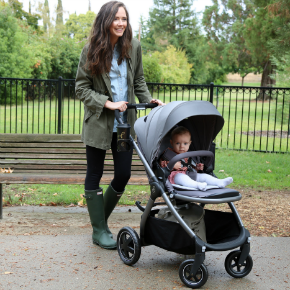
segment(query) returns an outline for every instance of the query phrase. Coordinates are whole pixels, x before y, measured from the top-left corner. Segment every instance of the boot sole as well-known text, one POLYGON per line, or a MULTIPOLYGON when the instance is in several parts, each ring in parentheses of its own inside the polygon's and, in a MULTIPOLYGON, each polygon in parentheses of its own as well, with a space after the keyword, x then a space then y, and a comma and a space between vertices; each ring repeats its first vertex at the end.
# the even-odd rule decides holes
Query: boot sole
POLYGON ((108 249, 112 250, 117 249, 117 246, 110 247, 104 246, 98 243, 97 241, 93 240, 93 244, 100 246, 101 248, 108 249))

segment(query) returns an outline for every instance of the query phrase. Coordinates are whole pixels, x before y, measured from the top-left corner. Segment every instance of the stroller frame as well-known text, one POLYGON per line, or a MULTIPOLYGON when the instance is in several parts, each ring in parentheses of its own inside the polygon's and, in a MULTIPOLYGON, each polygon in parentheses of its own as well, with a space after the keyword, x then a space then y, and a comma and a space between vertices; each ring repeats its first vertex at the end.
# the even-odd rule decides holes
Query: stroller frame
MULTIPOLYGON (((141 247, 150 245, 145 240, 145 229, 146 223, 154 207, 161 204, 166 204, 175 218, 183 229, 193 241, 195 245, 195 258, 183 261, 179 269, 179 275, 184 284, 189 287, 194 289, 200 287, 206 283, 208 276, 207 270, 203 263, 205 259, 205 252, 210 251, 228 251, 240 247, 240 250, 232 252, 227 256, 225 263, 226 270, 233 278, 241 278, 249 274, 252 268, 253 264, 250 254, 250 243, 251 239, 249 231, 245 228, 237 210, 233 202, 239 201, 242 197, 241 194, 236 192, 231 196, 228 189, 227 194, 220 194, 203 198, 204 197, 195 197, 185 196, 174 191, 166 193, 164 186, 164 182, 161 176, 157 178, 140 149, 130 134, 130 143, 132 144, 144 166, 148 175, 151 192, 150 197, 144 209, 137 200, 136 205, 143 213, 141 217, 140 228, 140 239, 134 230, 128 227, 122 228, 118 234, 117 241, 117 247, 120 257, 125 264, 132 265, 138 261, 141 253, 141 247), (198 203, 203 207, 207 204, 216 204, 227 203, 231 210, 238 225, 240 233, 236 239, 216 244, 212 244, 202 241, 186 223, 178 213, 173 203, 177 201, 198 203), (158 197, 163 197, 164 203, 154 203, 158 197), (236 266, 237 270, 233 270, 236 266)), ((214 154, 209 151, 195 151, 190 153, 190 157, 197 156, 209 156, 214 158, 214 154)), ((123 120, 117 118, 120 124, 123 120)))

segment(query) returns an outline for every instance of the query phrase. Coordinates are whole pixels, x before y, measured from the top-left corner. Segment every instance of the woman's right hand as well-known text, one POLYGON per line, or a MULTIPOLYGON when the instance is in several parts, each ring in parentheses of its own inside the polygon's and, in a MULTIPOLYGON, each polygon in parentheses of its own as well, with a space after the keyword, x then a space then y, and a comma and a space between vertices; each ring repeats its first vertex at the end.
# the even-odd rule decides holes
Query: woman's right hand
POLYGON ((116 102, 112 102, 108 100, 107 100, 104 106, 104 107, 109 109, 112 110, 117 110, 117 109, 121 112, 122 112, 126 111, 128 102, 124 101, 116 102))

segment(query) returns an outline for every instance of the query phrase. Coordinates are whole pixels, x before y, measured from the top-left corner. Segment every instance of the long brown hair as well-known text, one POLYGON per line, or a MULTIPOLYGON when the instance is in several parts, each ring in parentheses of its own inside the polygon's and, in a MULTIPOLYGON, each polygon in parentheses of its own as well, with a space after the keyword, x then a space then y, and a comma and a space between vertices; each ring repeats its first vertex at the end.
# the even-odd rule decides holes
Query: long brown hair
POLYGON ((125 58, 129 58, 129 51, 131 48, 132 33, 132 29, 129 20, 129 15, 127 10, 125 6, 122 2, 114 1, 110 1, 103 5, 100 10, 96 17, 90 33, 88 54, 87 55, 87 65, 93 76, 94 75, 98 75, 106 72, 107 74, 111 69, 111 64, 113 56, 113 49, 110 40, 110 27, 115 18, 116 13, 120 7, 124 7, 127 17, 127 26, 122 36, 118 40, 118 49, 120 53, 120 56, 118 60, 119 65, 125 58))

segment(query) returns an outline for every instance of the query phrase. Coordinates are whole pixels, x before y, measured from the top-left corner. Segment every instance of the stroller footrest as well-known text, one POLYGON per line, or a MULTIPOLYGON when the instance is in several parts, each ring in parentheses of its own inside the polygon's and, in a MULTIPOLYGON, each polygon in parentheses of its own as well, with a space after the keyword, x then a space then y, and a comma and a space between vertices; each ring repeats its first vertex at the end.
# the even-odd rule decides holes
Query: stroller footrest
POLYGON ((223 198, 236 197, 240 196, 240 193, 237 191, 233 189, 227 188, 221 188, 223 189, 217 188, 219 189, 210 189, 206 191, 200 191, 196 190, 192 191, 186 190, 176 190, 175 188, 175 192, 178 194, 190 197, 197 197, 211 199, 219 199, 223 198))

